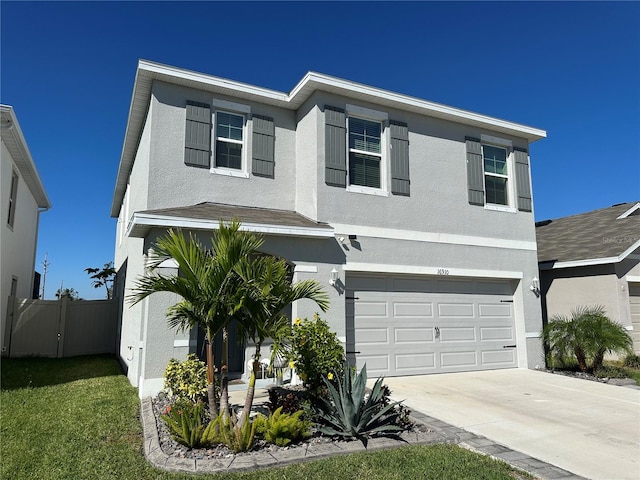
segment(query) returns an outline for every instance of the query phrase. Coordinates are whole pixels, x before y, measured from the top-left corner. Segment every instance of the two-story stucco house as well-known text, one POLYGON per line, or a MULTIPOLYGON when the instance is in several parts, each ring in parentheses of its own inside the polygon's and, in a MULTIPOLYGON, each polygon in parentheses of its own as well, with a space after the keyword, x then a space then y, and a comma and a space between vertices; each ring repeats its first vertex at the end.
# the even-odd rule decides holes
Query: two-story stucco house
MULTIPOLYGON (((295 267, 295 280, 313 278, 325 284, 331 300, 330 310, 323 315, 345 345, 350 360, 361 366, 366 362, 370 376, 394 376, 543 365, 540 302, 530 288, 538 270, 528 152, 529 144, 547 135, 541 130, 312 72, 306 74, 289 94, 147 61, 139 61, 111 212, 118 220, 115 261, 118 272, 116 289, 122 300, 145 267, 145 259, 155 240, 173 226, 194 232, 205 242, 220 220, 239 219, 245 228, 265 235, 264 251, 285 258, 295 267)), ((170 294, 157 294, 132 307, 122 302, 120 356, 142 397, 162 389, 162 375, 168 360, 200 349, 197 332, 177 333, 166 326, 165 310, 179 299, 170 294)), ((311 302, 300 301, 291 308, 293 317, 309 317, 317 310, 311 302)), ((231 369, 241 374, 246 365, 241 347, 231 369)))
POLYGON ((8 350, 11 318, 8 318, 8 300, 10 295, 20 298, 37 298, 39 281, 34 271, 40 212, 50 209, 50 202, 39 175, 13 107, 6 105, 0 105, 1 167, 0 203, 1 207, 0 246, 1 255, 0 294, 0 312, 1 318, 0 331, 3 356, 8 350))

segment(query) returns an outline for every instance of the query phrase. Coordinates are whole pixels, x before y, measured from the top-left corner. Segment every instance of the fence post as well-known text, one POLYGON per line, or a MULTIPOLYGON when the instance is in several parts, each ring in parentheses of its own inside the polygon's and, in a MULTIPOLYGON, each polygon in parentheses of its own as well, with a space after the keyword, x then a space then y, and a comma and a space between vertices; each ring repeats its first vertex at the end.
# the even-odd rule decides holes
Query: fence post
POLYGON ((62 358, 64 355, 64 342, 65 336, 66 322, 70 301, 67 297, 63 297, 59 300, 60 302, 59 316, 58 323, 58 329, 57 338, 58 342, 57 349, 57 358, 62 358))

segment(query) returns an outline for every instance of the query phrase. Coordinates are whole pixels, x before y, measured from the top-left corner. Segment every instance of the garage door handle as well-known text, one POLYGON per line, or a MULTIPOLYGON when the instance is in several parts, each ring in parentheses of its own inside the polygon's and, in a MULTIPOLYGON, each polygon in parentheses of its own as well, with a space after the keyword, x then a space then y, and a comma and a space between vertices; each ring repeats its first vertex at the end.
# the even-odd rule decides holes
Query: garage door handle
POLYGON ((344 353, 349 354, 359 354, 362 352, 358 351, 347 351, 344 353))
POLYGON ((515 345, 506 345, 502 347, 504 348, 515 348, 518 346, 514 344, 515 345))

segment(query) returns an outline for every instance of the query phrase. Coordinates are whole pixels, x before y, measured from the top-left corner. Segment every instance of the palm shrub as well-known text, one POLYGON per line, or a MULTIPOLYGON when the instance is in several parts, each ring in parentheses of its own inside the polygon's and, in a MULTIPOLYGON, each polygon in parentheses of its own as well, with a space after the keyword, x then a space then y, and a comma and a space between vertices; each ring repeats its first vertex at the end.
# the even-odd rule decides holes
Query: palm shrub
POLYGON ((553 359, 558 360, 562 365, 567 358, 575 358, 581 371, 586 372, 592 372, 602 367, 605 354, 610 353, 631 352, 632 339, 623 327, 606 316, 604 306, 584 306, 573 310, 570 317, 559 315, 552 317, 551 321, 543 327, 541 335, 553 359))
POLYGON ((355 369, 345 368, 337 382, 337 387, 328 381, 324 380, 328 393, 327 397, 320 397, 313 407, 316 419, 319 423, 318 430, 326 435, 360 439, 366 447, 367 437, 379 434, 385 434, 402 431, 402 427, 397 424, 399 415, 395 408, 401 402, 395 402, 384 405, 383 377, 377 379, 368 397, 365 398, 367 375, 365 364, 359 374, 355 369))
POLYGON ((300 410, 292 414, 282 413, 282 407, 280 407, 267 417, 263 415, 259 415, 254 421, 256 425, 256 433, 264 438, 266 442, 281 446, 287 446, 288 444, 297 442, 310 436, 310 422, 302 418, 303 410, 300 410))

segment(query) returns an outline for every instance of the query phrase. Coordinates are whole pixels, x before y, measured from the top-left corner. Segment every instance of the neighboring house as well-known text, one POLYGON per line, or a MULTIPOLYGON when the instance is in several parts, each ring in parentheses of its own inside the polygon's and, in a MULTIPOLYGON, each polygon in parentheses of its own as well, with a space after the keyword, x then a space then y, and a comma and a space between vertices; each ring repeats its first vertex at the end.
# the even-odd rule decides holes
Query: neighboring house
POLYGON ((631 202, 581 214, 536 223, 541 292, 543 301, 543 314, 545 321, 556 315, 568 315, 577 307, 589 305, 603 305, 609 317, 629 330, 634 340, 634 350, 640 354, 640 202, 631 202))
POLYGON ((0 240, 1 259, 0 290, 0 310, 1 318, 0 333, 2 340, 2 354, 6 352, 8 331, 7 324, 8 297, 12 295, 21 298, 37 298, 38 293, 39 277, 34 271, 40 212, 50 209, 50 203, 12 106, 0 105, 1 161, 1 185, 0 189, 2 222, 0 240))
MULTIPOLYGON (((538 272, 528 150, 529 144, 546 136, 542 130, 312 72, 305 75, 289 94, 146 61, 139 61, 111 211, 118 220, 115 255, 117 293, 122 303, 120 356, 142 397, 161 390, 164 368, 171 357, 184 358, 189 351, 202 352, 199 332, 176 333, 166 326, 166 309, 179 299, 174 295, 157 293, 133 307, 122 300, 145 269, 145 262, 155 240, 173 226, 194 232, 205 242, 221 220, 240 219, 245 229, 265 234, 264 251, 284 258, 294 267, 295 279, 318 279, 330 293, 331 309, 322 315, 345 345, 350 362, 367 363, 369 374, 392 376, 543 365, 540 300, 529 289, 538 272)), ((291 308, 293 317, 310 317, 318 309, 309 301, 301 301, 291 308)), ((237 347, 229 367, 239 375, 245 370, 245 350, 237 347)), ((166 273, 176 273, 175 265, 167 261, 166 273)))

